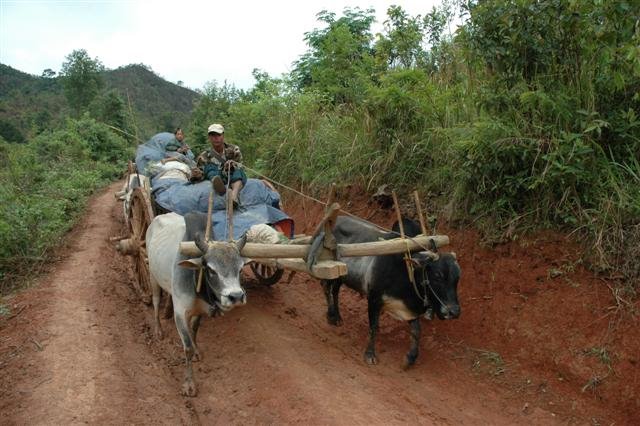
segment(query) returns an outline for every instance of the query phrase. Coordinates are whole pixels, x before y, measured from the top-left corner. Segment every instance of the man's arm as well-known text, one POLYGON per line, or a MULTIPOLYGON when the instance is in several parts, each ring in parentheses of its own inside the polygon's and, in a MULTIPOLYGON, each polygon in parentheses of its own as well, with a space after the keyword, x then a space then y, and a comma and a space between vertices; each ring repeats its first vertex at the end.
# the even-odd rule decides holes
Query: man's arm
POLYGON ((204 177, 203 169, 206 163, 207 163, 206 158, 206 152, 203 152, 197 157, 196 162, 196 166, 191 169, 191 181, 201 181, 204 177))

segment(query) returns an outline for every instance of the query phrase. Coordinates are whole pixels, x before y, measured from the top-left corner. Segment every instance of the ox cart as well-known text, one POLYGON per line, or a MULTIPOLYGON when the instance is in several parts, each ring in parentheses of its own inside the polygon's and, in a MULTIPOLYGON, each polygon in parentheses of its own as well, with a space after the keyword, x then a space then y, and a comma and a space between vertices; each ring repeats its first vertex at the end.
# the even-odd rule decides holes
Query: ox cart
MULTIPOLYGON (((400 238, 357 244, 337 244, 332 232, 341 206, 334 202, 336 188, 332 185, 327 199, 325 214, 311 235, 294 235, 291 221, 288 238, 282 238, 277 242, 247 242, 240 253, 246 259, 256 279, 263 285, 270 286, 278 282, 286 269, 292 273, 303 272, 322 280, 335 279, 347 274, 347 265, 338 259, 347 257, 370 256, 424 251, 428 248, 434 250, 449 243, 447 235, 428 235, 416 192, 416 209, 420 217, 422 234, 411 238, 406 238, 400 225, 400 238)), ((150 303, 151 291, 146 243, 146 231, 156 215, 175 211, 158 204, 154 190, 159 181, 154 181, 149 175, 149 158, 141 158, 139 146, 136 162, 129 162, 125 186, 116 196, 123 201, 123 212, 128 235, 113 238, 118 251, 133 258, 135 280, 134 287, 140 297, 146 304, 150 303)), ((220 200, 225 206, 226 222, 220 225, 230 230, 225 234, 231 238, 234 233, 233 229, 234 213, 230 203, 220 200)), ((180 250, 183 255, 200 256, 201 252, 193 241, 181 243, 180 250)), ((167 153, 157 148, 150 156, 164 166, 175 159, 166 157, 167 153)), ((155 148, 162 147, 162 141, 174 135, 165 133, 154 136, 155 148)), ((176 178, 176 172, 186 174, 187 170, 181 166, 174 169, 168 167, 170 178, 176 178)), ((197 206, 200 211, 206 212, 201 201, 197 206)), ((267 183, 268 188, 274 189, 272 185, 267 183)), ((181 192, 188 186, 181 186, 181 192)), ((396 210, 399 216, 396 199, 396 210)), ((208 212, 212 214, 210 205, 208 212)))

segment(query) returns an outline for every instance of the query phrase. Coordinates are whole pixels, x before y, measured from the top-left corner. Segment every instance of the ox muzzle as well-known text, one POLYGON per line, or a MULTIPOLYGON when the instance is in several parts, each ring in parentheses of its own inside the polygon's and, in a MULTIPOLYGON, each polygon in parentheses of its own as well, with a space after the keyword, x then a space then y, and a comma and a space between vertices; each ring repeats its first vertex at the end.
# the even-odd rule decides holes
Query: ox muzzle
POLYGON ((222 291, 219 297, 219 303, 217 300, 218 307, 224 311, 227 311, 235 307, 240 306, 246 304, 246 293, 241 287, 240 289, 228 290, 226 289, 222 291))
POLYGON ((447 304, 441 305, 439 310, 436 313, 439 319, 444 320, 455 319, 459 317, 461 313, 460 307, 458 303, 451 304, 447 304))

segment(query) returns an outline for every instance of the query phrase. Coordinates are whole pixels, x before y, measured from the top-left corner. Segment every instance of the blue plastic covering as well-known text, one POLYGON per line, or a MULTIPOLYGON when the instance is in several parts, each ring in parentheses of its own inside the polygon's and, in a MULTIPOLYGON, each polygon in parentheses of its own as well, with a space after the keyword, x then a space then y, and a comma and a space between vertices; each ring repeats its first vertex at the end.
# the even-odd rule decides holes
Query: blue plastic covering
MULTIPOLYGON (((262 181, 255 179, 248 179, 247 183, 239 193, 240 209, 234 211, 233 221, 235 238, 239 237, 253 225, 258 224, 268 224, 272 225, 284 221, 291 221, 291 235, 287 235, 288 239, 293 237, 293 222, 285 213, 278 209, 280 198, 278 193, 268 188, 262 181)), ((208 180, 193 184, 184 182, 177 179, 157 179, 152 181, 152 193, 157 204, 170 211, 183 215, 192 211, 207 212, 211 184, 208 180)), ((227 194, 221 196, 216 194, 214 198, 213 213, 213 235, 215 240, 227 240, 226 200, 227 194)))
MULTIPOLYGON (((165 145, 176 138, 170 133, 159 133, 144 144, 138 146, 136 157, 136 166, 140 172, 151 178, 152 195, 156 203, 165 209, 182 215, 194 211, 206 213, 208 209, 208 201, 211 188, 211 181, 192 183, 177 179, 160 179, 150 175, 149 163, 158 161, 168 156, 176 156, 176 152, 166 152, 165 145)), ((280 195, 266 186, 262 181, 255 179, 249 179, 238 195, 241 208, 234 211, 233 219, 234 237, 238 238, 246 232, 253 224, 267 224, 272 225, 288 221, 288 226, 283 227, 290 230, 289 238, 293 237, 293 220, 279 209, 280 195)), ((213 236, 215 240, 228 240, 228 231, 226 213, 226 196, 220 196, 216 194, 214 198, 213 213, 213 236)), ((190 150, 185 158, 193 160, 193 155, 190 150)))
POLYGON ((150 173, 147 169, 147 165, 151 162, 159 161, 164 158, 169 157, 178 157, 183 158, 184 162, 195 167, 195 162, 193 161, 195 157, 190 149, 185 156, 174 151, 166 152, 166 145, 170 142, 175 140, 174 134, 167 132, 163 132, 155 135, 149 140, 143 144, 139 145, 136 152, 135 161, 138 172, 150 177, 150 173))

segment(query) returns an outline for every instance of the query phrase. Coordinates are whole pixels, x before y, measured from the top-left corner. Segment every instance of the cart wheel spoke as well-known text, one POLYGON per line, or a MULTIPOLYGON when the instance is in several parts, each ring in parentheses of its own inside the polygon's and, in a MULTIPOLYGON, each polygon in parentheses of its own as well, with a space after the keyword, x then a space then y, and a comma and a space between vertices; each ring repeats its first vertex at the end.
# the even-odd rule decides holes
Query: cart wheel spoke
POLYGON ((131 232, 131 238, 138 248, 134 261, 136 280, 134 286, 138 295, 144 303, 150 304, 151 300, 150 281, 147 255, 146 254, 146 233, 147 229, 154 217, 154 214, 147 188, 138 187, 133 189, 130 208, 131 214, 130 222, 131 232))
POLYGON ((252 262, 250 266, 255 276, 262 285, 271 286, 278 282, 282 275, 285 270, 274 267, 256 262, 252 262))

